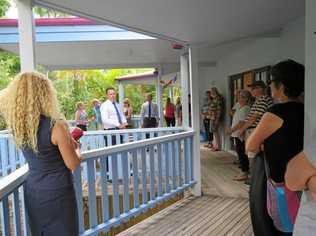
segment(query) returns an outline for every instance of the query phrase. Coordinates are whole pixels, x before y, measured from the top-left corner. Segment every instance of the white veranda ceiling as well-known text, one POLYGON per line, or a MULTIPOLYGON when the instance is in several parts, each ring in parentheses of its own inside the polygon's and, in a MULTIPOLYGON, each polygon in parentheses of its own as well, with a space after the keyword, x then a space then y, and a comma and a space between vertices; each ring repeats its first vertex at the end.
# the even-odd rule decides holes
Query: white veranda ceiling
POLYGON ((211 45, 265 33, 275 32, 281 28, 288 22, 304 15, 305 0, 131 0, 127 1, 123 0, 105 0, 101 1, 97 0, 35 0, 35 4, 37 4, 73 14, 90 18, 103 22, 107 22, 111 24, 126 27, 132 30, 140 32, 146 32, 152 36, 159 37, 171 40, 177 40, 190 43, 205 43, 211 45))

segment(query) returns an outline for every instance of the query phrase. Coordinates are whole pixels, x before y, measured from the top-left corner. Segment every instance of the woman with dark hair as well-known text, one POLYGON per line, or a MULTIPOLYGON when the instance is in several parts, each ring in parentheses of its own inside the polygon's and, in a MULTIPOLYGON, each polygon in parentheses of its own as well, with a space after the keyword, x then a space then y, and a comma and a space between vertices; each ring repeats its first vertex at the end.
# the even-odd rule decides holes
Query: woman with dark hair
MULTIPOLYGON (((274 186, 283 186, 285 173, 288 162, 303 149, 304 113, 304 105, 299 101, 299 97, 303 91, 304 87, 304 66, 292 60, 286 60, 274 65, 271 71, 272 79, 270 84, 272 96, 278 103, 274 105, 264 114, 256 128, 247 140, 246 149, 248 153, 260 153, 262 145, 266 164, 267 174, 269 182, 274 186)), ((261 230, 268 227, 263 224, 263 215, 258 214, 258 211, 251 211, 253 227, 255 235, 267 235, 261 230)), ((272 235, 292 235, 290 231, 283 232, 275 227, 272 231, 272 235)), ((251 199, 251 195, 249 200, 261 206, 266 207, 265 202, 260 202, 260 199, 251 199)), ((271 220, 274 220, 274 225, 278 226, 275 221, 270 211, 271 220)), ((266 189, 262 189, 261 196, 265 195, 266 189)), ((295 222, 296 213, 292 216, 295 222)), ((262 201, 270 200, 263 197, 262 201)), ((262 209, 262 213, 267 209, 262 209)), ((251 210, 253 205, 250 204, 251 210)))
POLYGON ((175 125, 175 106, 172 102, 171 104, 171 100, 168 96, 166 103, 165 110, 165 119, 167 126, 168 127, 172 126, 173 128, 175 125))

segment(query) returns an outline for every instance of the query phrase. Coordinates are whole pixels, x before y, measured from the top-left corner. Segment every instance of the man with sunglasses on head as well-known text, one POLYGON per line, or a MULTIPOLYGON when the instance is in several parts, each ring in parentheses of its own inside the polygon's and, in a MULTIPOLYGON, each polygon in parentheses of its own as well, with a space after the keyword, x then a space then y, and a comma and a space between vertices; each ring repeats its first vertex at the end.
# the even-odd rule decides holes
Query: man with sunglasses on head
POLYGON ((247 86, 251 88, 251 93, 254 98, 255 96, 255 101, 253 105, 252 104, 251 109, 245 121, 245 124, 241 127, 239 131, 240 135, 242 135, 247 139, 252 131, 255 129, 263 115, 267 110, 269 107, 273 105, 273 101, 272 98, 265 93, 266 89, 266 84, 262 81, 255 81, 251 84, 247 86))
MULTIPOLYGON (((244 184, 250 185, 249 194, 249 202, 251 215, 252 219, 253 229, 256 235, 261 231, 260 235, 274 235, 270 232, 273 232, 273 225, 271 219, 268 214, 266 206, 266 177, 264 163, 263 158, 261 153, 256 154, 247 152, 247 156, 249 157, 251 178, 246 180, 244 184)), ((265 112, 273 105, 273 99, 269 96, 265 94, 266 90, 266 84, 262 81, 255 81, 249 86, 251 89, 251 93, 254 98, 255 96, 255 101, 251 108, 245 123, 241 129, 240 128, 240 133, 244 133, 243 134, 247 143, 247 139, 257 126, 265 112)))

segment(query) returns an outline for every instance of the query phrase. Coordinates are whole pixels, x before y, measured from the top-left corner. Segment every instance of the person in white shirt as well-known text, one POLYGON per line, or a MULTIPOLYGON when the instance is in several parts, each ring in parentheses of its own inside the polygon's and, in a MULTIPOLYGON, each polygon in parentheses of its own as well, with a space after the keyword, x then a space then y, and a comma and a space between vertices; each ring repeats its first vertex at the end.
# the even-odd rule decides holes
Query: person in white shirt
POLYGON ((240 181, 246 180, 248 177, 249 166, 249 162, 248 157, 245 151, 245 141, 239 134, 239 128, 243 126, 248 115, 250 111, 250 108, 249 103, 251 99, 251 95, 249 91, 245 90, 240 90, 239 93, 238 97, 238 101, 235 105, 235 111, 233 115, 233 118, 231 128, 227 129, 227 134, 231 135, 232 139, 233 138, 237 154, 238 154, 239 162, 241 168, 241 172, 239 175, 235 176, 233 180, 240 181), (238 106, 236 106, 236 104, 238 104, 238 106))
POLYGON ((102 103, 100 108, 102 123, 105 130, 109 130, 122 129, 126 128, 127 124, 127 121, 125 115, 124 115, 120 106, 116 101, 116 93, 114 88, 111 87, 106 89, 106 93, 107 99, 104 103, 102 103))
POLYGON ((140 114, 141 116, 141 127, 144 128, 154 128, 158 126, 159 119, 158 108, 157 104, 153 103, 152 100, 152 96, 149 92, 146 97, 147 97, 147 101, 142 105, 140 114))
MULTIPOLYGON (((110 87, 106 89, 107 100, 103 103, 101 105, 100 110, 102 123, 104 130, 112 130, 125 129, 128 124, 125 115, 124 115, 120 106, 116 101, 116 93, 114 88, 110 87)), ((112 135, 112 141, 111 145, 116 145, 116 139, 115 135, 112 135)), ((123 136, 121 134, 120 138, 122 144, 123 142, 123 136)), ((106 136, 105 137, 106 146, 108 146, 108 144, 106 136)))

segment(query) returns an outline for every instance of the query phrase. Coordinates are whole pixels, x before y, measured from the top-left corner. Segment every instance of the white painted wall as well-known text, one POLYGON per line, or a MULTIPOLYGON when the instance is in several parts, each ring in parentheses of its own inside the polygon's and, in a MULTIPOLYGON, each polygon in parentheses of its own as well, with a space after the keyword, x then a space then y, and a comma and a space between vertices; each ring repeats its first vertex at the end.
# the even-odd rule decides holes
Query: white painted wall
MULTIPOLYGON (((304 43, 305 39, 304 35, 305 31, 305 25, 304 18, 300 18, 290 23, 283 28, 279 35, 265 36, 241 40, 222 45, 208 50, 211 58, 216 54, 218 57, 216 60, 216 67, 200 68, 199 76, 200 86, 200 105, 202 101, 205 91, 214 85, 217 87, 224 96, 226 101, 227 114, 230 105, 229 76, 232 75, 249 70, 277 63, 279 61, 290 58, 298 61, 304 64, 304 43)), ((226 144, 225 149, 229 145, 222 135, 223 143, 226 144)), ((229 124, 229 119, 222 125, 227 127, 229 124)), ((205 55, 205 48, 204 50, 200 50, 204 58, 205 55)))
POLYGON ((280 59, 286 59, 290 58, 295 60, 301 63, 305 63, 305 18, 303 17, 292 22, 285 27, 282 31, 280 41, 280 46, 281 54, 280 59))
POLYGON ((305 38, 306 36, 305 47, 306 52, 305 59, 306 63, 305 82, 305 142, 310 139, 311 134, 316 128, 316 93, 315 95, 316 87, 316 33, 315 35, 316 27, 316 16, 315 12, 316 6, 316 0, 306 0, 306 31, 305 38))

